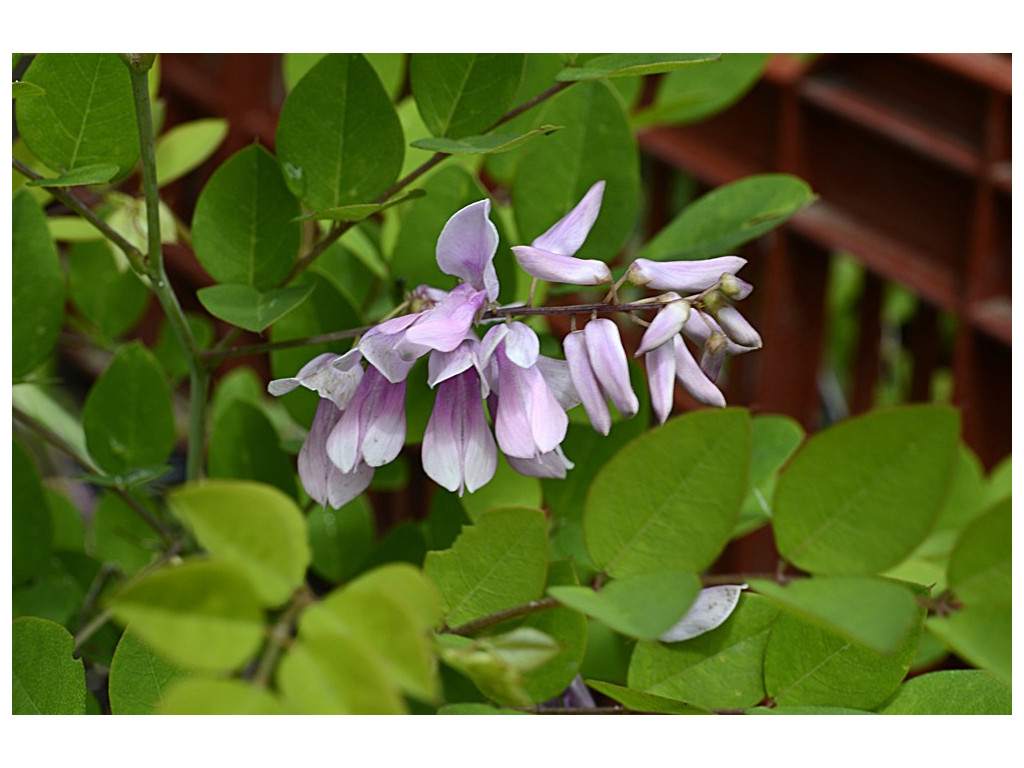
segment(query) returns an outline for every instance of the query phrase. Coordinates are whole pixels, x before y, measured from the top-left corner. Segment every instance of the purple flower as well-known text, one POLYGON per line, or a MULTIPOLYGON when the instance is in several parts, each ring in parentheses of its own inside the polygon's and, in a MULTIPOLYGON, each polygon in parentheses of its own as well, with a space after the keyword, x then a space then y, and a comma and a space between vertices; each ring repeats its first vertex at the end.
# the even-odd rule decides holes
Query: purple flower
POLYGON ((612 276, 609 267, 602 261, 578 259, 573 256, 584 242, 599 214, 605 183, 601 180, 593 185, 579 203, 565 216, 544 233, 532 241, 531 246, 514 246, 512 250, 521 268, 533 277, 550 281, 583 285, 597 285, 611 282, 612 276))
POLYGON ((372 467, 382 466, 396 458, 403 445, 406 433, 404 407, 406 385, 404 381, 392 383, 373 366, 368 366, 361 382, 347 408, 331 431, 326 442, 326 449, 330 460, 344 472, 352 472, 361 461, 372 467))
MULTIPOLYGON (((627 279, 634 285, 662 291, 675 291, 684 296, 702 292, 716 285, 725 273, 733 275, 748 262, 740 256, 724 256, 718 258, 690 261, 654 261, 646 259, 636 259, 630 266, 627 272, 627 279)), ((736 285, 742 284, 741 289, 735 298, 740 299, 745 298, 749 291, 743 292, 742 286, 751 287, 747 283, 737 280, 736 285)))
POLYGON ((672 337, 681 332, 690 315, 691 306, 689 302, 680 299, 679 294, 671 292, 662 297, 667 301, 658 312, 641 339, 641 342, 634 356, 637 357, 671 341, 672 337))
POLYGON ((374 469, 363 462, 358 462, 351 472, 345 473, 329 459, 326 448, 327 438, 343 414, 329 399, 321 398, 309 432, 300 450, 297 463, 299 476, 303 486, 309 496, 320 505, 338 509, 356 497, 367 488, 374 474, 374 469))
POLYGON ((603 318, 598 318, 590 321, 582 331, 572 332, 566 336, 563 345, 572 380, 592 424, 597 431, 605 435, 610 432, 611 420, 606 398, 611 400, 620 414, 628 418, 634 416, 639 409, 639 402, 629 380, 628 365, 617 327, 613 321, 603 318))
POLYGON ((323 398, 331 400, 337 408, 344 409, 361 381, 363 372, 359 362, 362 356, 358 350, 353 349, 344 355, 336 355, 329 353, 318 355, 301 368, 295 377, 278 379, 268 382, 268 392, 275 396, 283 395, 301 386, 316 392, 323 398))
POLYGON ((687 347, 681 336, 676 336, 673 340, 673 348, 675 363, 675 374, 686 391, 697 401, 711 406, 724 407, 726 403, 724 396, 714 383, 701 368, 687 347))

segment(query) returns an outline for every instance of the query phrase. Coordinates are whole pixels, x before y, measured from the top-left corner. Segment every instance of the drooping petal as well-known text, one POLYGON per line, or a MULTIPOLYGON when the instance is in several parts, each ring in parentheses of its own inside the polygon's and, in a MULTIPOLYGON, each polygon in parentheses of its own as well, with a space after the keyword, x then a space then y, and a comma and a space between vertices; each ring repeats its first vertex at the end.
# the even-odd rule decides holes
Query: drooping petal
POLYGON ((658 312, 643 335, 635 357, 645 354, 653 349, 666 343, 681 331, 690 313, 690 303, 679 299, 678 293, 672 293, 668 295, 677 299, 664 305, 658 312))
POLYGON ((499 288, 497 276, 493 263, 499 240, 497 229, 489 219, 490 201, 485 199, 465 207, 453 215, 444 226, 437 242, 436 251, 437 262, 443 272, 460 278, 477 290, 484 291, 491 302, 497 299, 499 288))
POLYGON ((541 371, 536 367, 522 368, 509 360, 502 345, 494 354, 497 363, 500 395, 495 421, 495 432, 499 446, 505 455, 526 458, 534 458, 555 448, 564 439, 568 424, 568 418, 551 391, 541 371))
POLYGON ((538 336, 532 328, 520 322, 512 322, 507 324, 507 334, 504 340, 504 351, 509 361, 522 368, 529 368, 536 364, 539 354, 540 344, 538 336))
POLYGON ((425 472, 440 485, 451 491, 458 491, 461 496, 465 489, 474 492, 493 478, 497 463, 497 449, 484 415, 480 389, 479 375, 475 369, 471 368, 440 384, 432 413, 424 434, 422 460, 425 472))
POLYGON ((295 377, 272 380, 268 385, 268 393, 278 396, 291 392, 299 386, 315 391, 323 398, 329 399, 339 408, 344 409, 348 404, 362 377, 362 368, 357 364, 361 358, 360 350, 354 349, 342 356, 326 353, 317 356, 302 367, 295 377))
POLYGON ((421 318, 407 330, 399 348, 400 354, 405 357, 404 345, 412 345, 411 350, 414 355, 420 347, 443 351, 452 351, 465 339, 476 315, 486 301, 486 293, 468 284, 461 284, 454 289, 439 303, 425 312, 421 318))
POLYGON ((673 340, 674 353, 676 362, 676 375, 685 390, 697 401, 712 406, 723 407, 727 404, 722 393, 701 369, 697 362, 681 337, 677 336, 673 340))
POLYGON ((478 366, 477 351, 480 345, 475 335, 469 334, 455 349, 449 352, 433 351, 428 361, 428 383, 431 388, 448 379, 461 373, 471 367, 478 366))
POLYGON ((673 342, 669 342, 657 347, 646 353, 645 360, 646 372, 652 409, 662 425, 671 413, 673 407, 676 367, 674 346, 673 342))
POLYGON ((512 469, 518 473, 527 476, 540 478, 565 479, 568 470, 573 468, 574 464, 566 457, 560 445, 555 449, 534 458, 523 458, 506 455, 507 461, 512 469))
POLYGON ((308 435, 299 453, 297 465, 300 478, 304 488, 311 498, 322 506, 329 506, 337 510, 364 491, 372 479, 374 470, 361 462, 349 473, 343 472, 329 460, 326 449, 326 439, 343 414, 329 400, 321 398, 308 435))
POLYGON ((512 250, 519 265, 525 272, 533 277, 553 282, 568 283, 579 285, 600 285, 612 282, 611 270, 604 262, 594 259, 581 259, 552 252, 530 246, 513 246, 512 250))
MULTIPOLYGON (((358 347, 368 362, 382 373, 389 381, 396 383, 405 379, 419 357, 430 352, 430 347, 420 345, 419 354, 404 358, 400 351, 407 329, 422 318, 429 309, 421 312, 397 317, 374 326, 360 340, 358 347)), ((411 349, 408 344, 403 346, 407 353, 411 349)))
POLYGON ((532 245, 536 248, 563 256, 570 256, 579 250, 589 233, 599 214, 605 186, 604 180, 594 183, 578 204, 567 214, 543 234, 532 241, 532 245))
POLYGON ((715 318, 727 336, 733 341, 743 347, 754 349, 762 347, 762 341, 760 335, 735 307, 727 303, 718 308, 715 314, 715 318))
POLYGON ((563 341, 563 347, 569 372, 575 389, 579 394, 581 402, 595 430, 604 435, 608 435, 611 428, 611 416, 604 394, 593 372, 588 354, 584 331, 575 331, 568 334, 563 341))
POLYGON ((400 451, 405 438, 405 418, 404 414, 405 382, 392 383, 373 366, 369 366, 350 404, 328 436, 326 447, 330 460, 344 472, 352 472, 360 461, 372 467, 380 466, 393 460, 400 451))
POLYGON ((687 640, 715 629, 725 622, 737 606, 741 593, 748 585, 725 585, 709 587, 701 590, 693 604, 678 623, 657 638, 661 641, 669 643, 687 640))
MULTIPOLYGON (((711 334, 716 332, 724 335, 724 331, 712 316, 704 312, 692 311, 682 330, 683 335, 695 342, 698 347, 704 348, 711 334)), ((727 339, 726 356, 733 356, 751 351, 755 348, 743 347, 727 339)))
POLYGON ((565 360, 550 357, 543 355, 538 355, 536 365, 543 375, 556 399, 562 408, 567 411, 581 403, 581 398, 572 381, 568 364, 565 360))
POLYGON ((344 473, 335 467, 328 477, 328 505, 335 509, 339 509, 365 491, 373 480, 375 469, 361 462, 356 465, 352 472, 344 473))
POLYGON ((748 262, 740 256, 724 256, 711 259, 687 261, 654 261, 646 259, 636 259, 630 266, 627 273, 629 280, 632 284, 656 290, 673 290, 685 296, 706 290, 717 283, 723 273, 734 274, 748 262))
POLYGON ((716 331, 710 334, 704 346, 700 364, 701 369, 712 382, 716 382, 720 374, 725 359, 727 355, 728 343, 727 337, 722 333, 716 331))
POLYGON ((635 415, 639 409, 639 402, 630 382, 628 364, 617 325, 607 318, 599 318, 589 322, 584 329, 587 351, 592 369, 602 389, 623 416, 629 418, 635 415))

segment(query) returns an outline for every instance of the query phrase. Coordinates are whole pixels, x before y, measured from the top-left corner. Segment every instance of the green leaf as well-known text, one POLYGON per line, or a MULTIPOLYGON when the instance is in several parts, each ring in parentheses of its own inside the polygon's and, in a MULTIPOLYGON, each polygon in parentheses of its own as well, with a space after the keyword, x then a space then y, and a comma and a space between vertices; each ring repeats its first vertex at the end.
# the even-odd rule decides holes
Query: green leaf
POLYGON ((640 250, 636 256, 654 260, 697 260, 725 254, 773 229, 814 201, 816 197, 806 183, 796 177, 784 174, 762 174, 741 179, 713 190, 689 205, 640 250))
POLYGON ((764 679, 767 692, 779 706, 835 706, 870 710, 889 698, 908 672, 919 642, 920 631, 910 633, 900 648, 894 654, 880 654, 839 635, 804 622, 783 612, 775 623, 765 651, 764 666, 764 679))
POLYGON ((233 284, 214 285, 199 289, 197 297, 206 309, 214 316, 247 330, 258 333, 275 323, 309 298, 315 288, 315 282, 306 284, 262 291, 247 285, 233 284))
POLYGON ((289 187, 311 209, 320 210, 373 200, 387 190, 397 178, 404 154, 404 137, 395 110, 377 75, 364 57, 357 54, 331 54, 319 61, 292 90, 281 109, 275 144, 289 187))
POLYGON ((169 687, 156 714, 164 715, 281 715, 286 714, 281 704, 271 692, 241 680, 211 679, 194 677, 177 681, 169 687))
POLYGON ((68 261, 69 299, 83 317, 95 324, 100 331, 110 338, 116 338, 126 333, 136 326, 148 307, 151 292, 131 269, 125 260, 117 258, 106 241, 77 242, 72 246, 68 261))
POLYGON ((642 642, 637 644, 629 664, 628 687, 707 708, 737 708, 755 705, 764 698, 763 660, 770 633, 779 613, 768 601, 756 595, 742 594, 736 608, 727 621, 712 631, 679 643, 642 642))
POLYGON ((259 599, 247 579, 232 566, 222 561, 193 559, 176 566, 151 573, 122 590, 113 600, 110 606, 116 618, 124 624, 131 624, 134 632, 156 652, 171 662, 186 668, 217 672, 237 669, 250 659, 260 646, 265 632, 259 599))
MULTIPOLYGON (((334 591, 318 603, 305 611, 299 625, 299 638, 304 641, 321 637, 326 644, 335 639, 357 639, 374 651, 394 682, 411 696, 425 702, 436 702, 438 695, 437 667, 429 627, 421 621, 420 609, 413 609, 406 596, 396 589, 396 584, 374 578, 372 572, 345 587, 334 591)), ((413 569, 400 566, 383 566, 392 569, 401 568, 406 579, 419 578, 418 590, 433 590, 432 586, 413 569)), ((437 613, 440 602, 435 594, 433 601, 437 613)))
POLYGON ((491 481, 473 493, 464 494, 459 500, 470 520, 477 521, 486 510, 506 507, 541 508, 543 496, 540 481, 536 478, 519 474, 512 469, 503 455, 499 455, 495 474, 491 481))
POLYGON ((806 572, 837 575, 870 574, 887 569, 904 559, 926 537, 943 505, 958 442, 959 416, 951 407, 911 406, 880 410, 840 423, 811 437, 793 457, 779 479, 775 497, 774 533, 780 554, 806 572))
POLYGON ((927 621, 926 627, 941 640, 943 644, 969 663, 988 671, 1006 685, 1012 685, 1012 617, 1010 605, 982 604, 957 611, 946 617, 931 616, 927 621))
MULTIPOLYGON (((394 98, 398 96, 404 85, 406 53, 369 53, 364 55, 377 73, 389 95, 394 98)), ((327 54, 321 53, 286 53, 281 55, 285 88, 290 91, 309 70, 327 54)))
POLYGON ((779 415, 759 415, 752 418, 752 445, 749 492, 744 502, 736 528, 733 532, 733 538, 738 538, 770 521, 778 472, 804 439, 804 432, 800 424, 788 417, 779 415))
POLYGON ((432 134, 439 137, 458 138, 482 133, 492 126, 509 108, 522 78, 526 55, 511 53, 459 53, 455 54, 415 53, 410 57, 409 72, 410 86, 420 114, 432 134))
POLYGON ((77 215, 68 215, 64 216, 47 216, 46 222, 52 238, 60 242, 99 242, 105 240, 104 235, 89 222, 77 215))
POLYGON ((541 596, 546 580, 548 560, 547 529, 546 519, 540 509, 509 508, 486 511, 473 526, 466 527, 449 551, 427 553, 424 571, 437 587, 446 606, 446 622, 453 627, 478 617, 533 600, 541 596))
POLYGON ((136 573, 149 564, 157 557, 163 543, 160 537, 143 519, 133 507, 119 496, 105 491, 100 497, 87 530, 85 541, 87 551, 99 561, 115 565, 123 574, 130 575, 136 573))
POLYGON ((158 655, 129 627, 122 636, 115 651, 109 674, 109 692, 111 713, 115 715, 153 714, 161 704, 166 688, 177 680, 187 677, 190 673, 158 655))
POLYGON ((121 348, 89 391, 81 416, 89 452, 104 471, 120 475, 133 467, 163 464, 175 445, 175 428, 170 389, 152 353, 139 343, 135 342, 121 348))
MULTIPOLYGON (((578 674, 586 650, 588 621, 585 616, 569 608, 559 607, 528 615, 520 626, 536 629, 551 637, 559 647, 557 655, 524 675, 524 689, 533 701, 545 701, 561 694, 578 674)), ((557 561, 550 564, 547 586, 579 585, 571 561, 557 561)))
POLYGON ((131 170, 139 156, 139 143, 129 71, 116 54, 80 53, 43 53, 36 56, 22 79, 45 89, 45 94, 37 98, 16 101, 18 131, 36 157, 52 169, 72 170, 99 163, 117 164, 121 176, 131 170))
POLYGON ((437 714, 440 715, 528 715, 531 713, 510 709, 493 707, 485 704, 472 702, 446 705, 438 709, 437 714))
POLYGON ((32 83, 17 81, 12 82, 12 99, 28 99, 44 95, 45 89, 32 83))
POLYGON ((292 195, 273 156, 259 145, 253 144, 235 154, 217 169, 205 186, 197 202, 192 227, 192 243, 197 259, 216 281, 222 283, 239 283, 260 290, 274 288, 291 272, 301 240, 301 225, 294 220, 300 213, 299 203, 292 195))
POLYGON ((258 481, 271 485, 292 497, 296 495, 295 473, 292 460, 280 447, 278 435, 270 421, 258 406, 236 399, 223 409, 213 422, 209 445, 208 475, 213 478, 231 478, 258 481))
POLYGON ((663 714, 694 715, 711 714, 708 710, 694 706, 682 701, 632 689, 603 681, 587 680, 587 685, 623 705, 626 709, 636 712, 645 712, 663 714))
POLYGON ((591 487, 584 516, 585 542, 595 564, 615 577, 669 570, 700 572, 710 565, 723 549, 734 526, 746 489, 750 447, 749 413, 740 409, 697 411, 672 420, 628 444, 602 470, 591 487))
POLYGON ((382 203, 366 203, 341 206, 318 211, 300 217, 299 221, 312 220, 327 220, 343 222, 359 222, 382 211, 416 198, 421 197, 425 194, 424 190, 417 188, 406 191, 382 203))
POLYGON ((19 442, 15 439, 12 451, 11 494, 12 582, 18 585, 46 571, 53 546, 53 534, 50 512, 43 491, 40 474, 33 460, 19 442))
POLYGON ((284 655, 277 672, 277 685, 287 710, 296 714, 406 714, 406 706, 384 663, 374 651, 359 639, 335 635, 315 635, 295 641, 284 655))
POLYGON ((168 494, 168 504, 175 515, 189 526, 201 546, 217 558, 232 565, 247 578, 262 604, 271 607, 284 603, 302 582, 311 557, 307 542, 305 521, 295 501, 276 488, 256 482, 224 480, 211 480, 203 483, 183 486, 168 494))
POLYGON ((85 672, 82 660, 74 658, 74 639, 64 627, 48 620, 32 617, 26 617, 13 620, 11 637, 12 657, 12 714, 85 714, 86 700, 85 672))
POLYGON ((103 163, 98 163, 85 166, 81 166, 52 178, 42 178, 29 181, 26 186, 35 187, 69 187, 108 183, 119 171, 117 164, 103 163))
POLYGON ((758 707, 747 709, 744 714, 749 715, 850 715, 872 715, 877 713, 865 710, 843 707, 815 706, 784 706, 782 707, 758 707))
POLYGON ((1007 497, 965 528, 950 557, 948 569, 948 583, 959 601, 968 607, 980 605, 1011 605, 1012 523, 1012 501, 1007 497))
POLYGON ((333 583, 345 581, 358 573, 369 556, 374 544, 375 534, 373 512, 364 496, 359 496, 338 510, 322 507, 312 508, 307 518, 308 535, 312 551, 312 568, 319 574, 333 583))
POLYGON ((915 552, 917 557, 940 558, 947 558, 962 528, 972 520, 985 511, 986 501, 984 471, 980 461, 970 449, 961 443, 958 448, 946 501, 931 533, 915 552))
POLYGON ((659 80, 653 103, 633 117, 633 124, 638 127, 656 125, 690 123, 707 118, 729 107, 750 90, 759 80, 770 55, 762 53, 724 53, 719 60, 707 66, 686 68, 667 74, 659 80))
MULTIPOLYGON (((171 325, 164 320, 159 329, 157 340, 153 352, 171 383, 176 384, 189 374, 189 364, 171 325)), ((207 349, 212 344, 214 335, 214 323, 207 315, 185 312, 185 318, 198 348, 207 349)))
POLYGON ((538 136, 546 136, 564 128, 564 126, 542 125, 524 133, 506 133, 469 136, 457 139, 429 138, 414 141, 411 145, 419 149, 447 154, 494 154, 511 151, 518 148, 527 141, 538 136))
POLYGON ((46 218, 38 203, 26 192, 14 197, 12 208, 12 304, 11 308, 12 376, 17 377, 26 375, 39 365, 52 351, 63 323, 65 289, 56 249, 47 227, 46 218))
POLYGON ((635 138, 618 95, 605 82, 577 84, 541 105, 533 119, 542 124, 565 125, 564 130, 528 144, 520 150, 512 192, 515 217, 521 241, 528 243, 545 231, 576 205, 595 182, 606 180, 602 209, 586 241, 576 255, 580 257, 605 259, 618 251, 634 227, 639 201, 639 156, 635 138))
POLYGON ((793 581, 785 588, 774 582, 752 579, 750 586, 785 610, 841 634, 854 641, 881 653, 893 653, 901 647, 919 619, 919 613, 914 595, 908 588, 898 582, 870 577, 818 577, 793 581))
POLYGON ((665 571, 644 573, 610 581, 599 592, 586 587, 566 586, 548 588, 548 593, 564 604, 603 622, 616 631, 642 639, 654 639, 669 629, 682 617, 693 602, 700 588, 700 581, 694 573, 665 571))
POLYGON ((588 60, 580 67, 566 67, 556 75, 556 80, 562 82, 571 82, 630 76, 637 76, 669 72, 681 68, 708 62, 715 62, 721 58, 721 54, 614 53, 595 57, 588 60))
POLYGON ((1011 715, 1011 689, 981 670, 959 670, 944 670, 914 677, 901 685, 894 696, 877 710, 880 714, 897 715, 1011 715))
POLYGON ((156 139, 156 163, 158 184, 162 187, 186 175, 211 157, 227 136, 229 127, 227 120, 216 118, 205 118, 177 125, 156 139))

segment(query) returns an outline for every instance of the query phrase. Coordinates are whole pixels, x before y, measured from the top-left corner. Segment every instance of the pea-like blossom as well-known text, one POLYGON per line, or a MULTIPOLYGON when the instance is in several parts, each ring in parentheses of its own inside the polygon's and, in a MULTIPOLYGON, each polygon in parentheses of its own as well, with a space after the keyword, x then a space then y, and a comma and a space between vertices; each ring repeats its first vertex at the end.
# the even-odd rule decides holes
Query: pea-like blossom
POLYGON ((599 318, 590 321, 582 331, 574 331, 567 335, 563 344, 571 378, 594 428, 605 436, 610 432, 611 420, 607 399, 611 400, 620 414, 627 418, 634 416, 639 409, 639 402, 630 382, 627 360, 618 329, 614 322, 606 318, 599 318))
POLYGON ((603 261, 592 259, 579 259, 574 256, 586 239, 599 214, 605 185, 603 180, 593 185, 573 209, 544 233, 532 241, 531 246, 514 246, 512 250, 520 267, 528 274, 535 278, 556 282, 580 285, 599 285, 611 282, 611 271, 603 261))
MULTIPOLYGON (((633 261, 627 272, 627 279, 634 285, 660 291, 675 291, 682 295, 695 294, 706 290, 718 283, 723 274, 733 275, 748 262, 744 258, 737 256, 724 256, 710 259, 687 261, 656 261, 640 258, 633 261)), ((743 299, 749 292, 749 284, 737 280, 738 292, 734 298, 743 299)))
POLYGON ((350 472, 344 472, 330 460, 326 448, 327 438, 343 414, 330 399, 321 398, 311 428, 300 450, 297 464, 300 481, 311 498, 322 506, 329 506, 338 509, 359 495, 369 486, 375 470, 364 462, 358 462, 350 472))
POLYGON ((368 366, 362 379, 348 406, 327 438, 326 449, 331 461, 344 472, 352 472, 361 461, 372 467, 382 466, 395 459, 403 446, 406 432, 404 407, 406 382, 392 383, 373 366, 368 366))

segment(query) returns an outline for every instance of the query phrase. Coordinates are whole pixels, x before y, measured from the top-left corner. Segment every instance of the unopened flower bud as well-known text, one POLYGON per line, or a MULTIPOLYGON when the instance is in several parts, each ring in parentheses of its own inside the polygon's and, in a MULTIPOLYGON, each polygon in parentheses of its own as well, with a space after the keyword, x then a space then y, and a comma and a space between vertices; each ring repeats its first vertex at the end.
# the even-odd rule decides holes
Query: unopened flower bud
POLYGON ((753 291, 753 286, 749 283, 741 279, 730 273, 723 273, 719 279, 719 289, 721 293, 730 298, 736 300, 741 300, 747 297, 753 291))
POLYGON ((690 303, 679 298, 678 294, 672 293, 667 297, 676 299, 665 304, 659 311, 645 332, 635 354, 636 358, 669 341, 682 330, 690 314, 690 303))
POLYGON ((725 333, 735 343, 747 348, 758 348, 762 346, 762 341, 760 335, 735 307, 727 303, 715 312, 715 317, 725 333))

